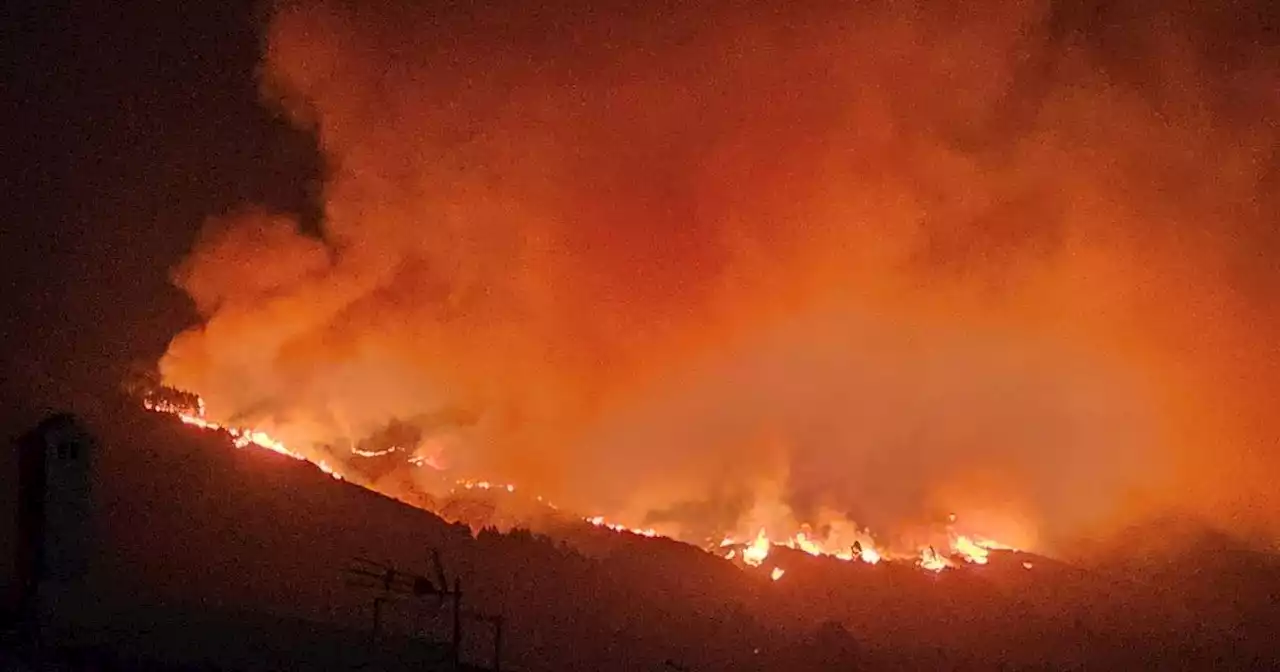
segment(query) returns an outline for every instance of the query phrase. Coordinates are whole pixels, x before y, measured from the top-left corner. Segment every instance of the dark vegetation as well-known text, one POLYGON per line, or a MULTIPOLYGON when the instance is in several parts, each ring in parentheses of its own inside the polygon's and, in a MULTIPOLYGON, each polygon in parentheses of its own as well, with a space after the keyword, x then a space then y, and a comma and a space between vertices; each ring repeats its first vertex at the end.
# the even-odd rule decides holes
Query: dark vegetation
MULTIPOLYGON (((687 545, 565 523, 542 534, 484 529, 478 532, 326 475, 309 465, 259 449, 236 450, 219 434, 184 426, 175 419, 134 409, 122 400, 119 407, 89 421, 102 446, 95 458, 98 547, 92 566, 92 598, 63 635, 71 647, 109 648, 117 658, 150 656, 175 664, 240 669, 346 669, 366 652, 373 594, 345 584, 340 571, 354 555, 370 556, 410 571, 427 572, 431 548, 440 550, 449 576, 461 579, 467 609, 505 617, 504 670, 704 670, 993 669, 1266 669, 1279 662, 1270 636, 1279 627, 1280 565, 1274 557, 1235 548, 1225 539, 1208 536, 1190 552, 1167 550, 1088 569, 1011 553, 996 554, 989 565, 933 574, 900 564, 861 566, 776 549, 769 562, 788 570, 777 583, 687 545)), ((376 649, 398 664, 424 666, 440 652, 420 640, 448 641, 448 613, 430 600, 399 599, 385 610, 386 639, 376 649)), ((469 623, 464 634, 464 659, 487 666, 492 645, 488 628, 469 623)))

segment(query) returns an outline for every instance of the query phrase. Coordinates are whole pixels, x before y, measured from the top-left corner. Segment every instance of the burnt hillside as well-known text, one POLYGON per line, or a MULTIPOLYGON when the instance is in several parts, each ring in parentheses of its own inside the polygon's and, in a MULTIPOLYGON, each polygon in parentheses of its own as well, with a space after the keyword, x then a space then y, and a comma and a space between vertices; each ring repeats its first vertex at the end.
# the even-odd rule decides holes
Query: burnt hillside
MULTIPOLYGON (((371 593, 345 584, 340 570, 356 555, 427 573, 430 548, 440 550, 449 576, 461 579, 467 609, 505 618, 504 666, 526 670, 656 670, 670 660, 691 670, 781 670, 940 666, 952 669, 1020 669, 1265 667, 1277 662, 1266 640, 1280 621, 1271 601, 1280 571, 1269 556, 1200 553, 1213 560, 1163 561, 1155 572, 1140 564, 1083 570, 1042 558, 997 552, 990 563, 932 574, 902 564, 850 564, 778 549, 770 560, 788 572, 778 583, 678 542, 621 534, 585 525, 562 524, 551 534, 481 532, 473 536, 469 529, 324 474, 312 465, 259 449, 234 449, 225 435, 186 426, 174 418, 138 410, 124 403, 88 421, 101 446, 94 457, 98 541, 92 565, 91 608, 78 615, 77 638, 119 641, 173 641, 157 623, 190 623, 211 660, 232 659, 237 669, 279 669, 292 644, 266 657, 226 651, 216 631, 261 618, 361 634, 370 626, 371 593)), ((448 639, 447 617, 430 602, 401 601, 386 610, 386 628, 406 634, 421 629, 440 642, 448 639)), ((464 634, 466 660, 487 664, 492 644, 488 628, 470 623, 464 634)), ((316 650, 303 635, 280 635, 301 650, 316 650)))

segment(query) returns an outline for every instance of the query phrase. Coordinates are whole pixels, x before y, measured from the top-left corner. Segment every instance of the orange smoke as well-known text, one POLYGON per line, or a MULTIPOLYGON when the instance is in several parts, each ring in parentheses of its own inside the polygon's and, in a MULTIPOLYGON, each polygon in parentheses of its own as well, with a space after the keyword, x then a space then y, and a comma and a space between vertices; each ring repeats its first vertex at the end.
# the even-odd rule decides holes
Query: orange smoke
POLYGON ((315 134, 328 166, 320 233, 303 233, 293 217, 251 210, 213 220, 175 274, 204 320, 175 339, 160 366, 166 383, 201 393, 218 422, 259 427, 291 446, 320 445, 343 457, 396 421, 418 429, 409 457, 527 486, 564 504, 689 537, 853 523, 917 548, 933 542, 939 518, 954 510, 979 535, 1043 550, 1160 510, 1194 514, 1242 529, 1275 530, 1280 506, 1266 480, 1277 436, 1276 268, 1276 132, 1275 61, 1243 40, 1227 48, 1199 30, 1203 17, 1161 11, 1099 19, 1066 3, 1032 3, 977 13, 956 2, 915 9, 873 2, 850 8, 735 7, 728 3, 617 9, 560 4, 442 10, 395 2, 354 5, 309 0, 281 4, 269 22, 263 67, 266 96, 315 134))

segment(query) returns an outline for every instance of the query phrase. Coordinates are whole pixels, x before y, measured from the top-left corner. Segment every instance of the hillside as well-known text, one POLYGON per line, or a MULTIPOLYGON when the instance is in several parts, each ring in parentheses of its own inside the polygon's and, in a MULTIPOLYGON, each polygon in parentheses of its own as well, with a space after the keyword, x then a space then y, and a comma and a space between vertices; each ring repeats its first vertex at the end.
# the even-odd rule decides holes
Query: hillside
MULTIPOLYGON (((932 573, 901 564, 864 565, 775 548, 770 562, 787 571, 778 583, 687 545, 565 522, 542 534, 482 532, 474 537, 468 528, 328 476, 310 464, 262 450, 232 448, 225 435, 186 426, 175 419, 135 409, 123 400, 112 412, 88 419, 101 444, 95 463, 100 550, 93 565, 94 610, 83 615, 77 637, 121 640, 171 639, 155 622, 192 622, 205 634, 247 622, 243 614, 340 629, 357 642, 370 625, 372 593, 347 585, 340 572, 354 556, 370 557, 411 571, 428 572, 430 549, 439 549, 449 576, 461 579, 467 609, 505 618, 503 667, 526 670, 657 670, 670 660, 689 670, 775 670, 944 667, 948 669, 1217 668, 1265 667, 1277 662, 1267 634, 1280 624, 1273 601, 1280 571, 1272 557, 1208 553, 1209 560, 1165 563, 1149 576, 1143 566, 1085 569, 1013 552, 994 553, 990 564, 932 573)), ((447 640, 447 618, 432 605, 402 601, 386 611, 386 628, 406 633, 422 627, 437 641, 447 640)), ((205 645, 189 644, 181 655, 234 660, 236 669, 279 669, 273 658, 226 654, 218 637, 208 634, 205 645)), ((488 628, 472 623, 465 630, 465 659, 487 665, 492 645, 488 628)), ((297 650, 314 649, 299 635, 297 650)))

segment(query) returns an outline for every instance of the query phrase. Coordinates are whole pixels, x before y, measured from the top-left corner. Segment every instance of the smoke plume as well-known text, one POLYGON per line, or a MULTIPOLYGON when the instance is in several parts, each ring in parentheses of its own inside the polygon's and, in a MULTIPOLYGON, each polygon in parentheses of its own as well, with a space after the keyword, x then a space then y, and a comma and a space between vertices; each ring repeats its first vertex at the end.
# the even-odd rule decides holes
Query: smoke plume
POLYGON ((830 510, 888 536, 952 512, 1016 543, 1050 547, 1161 511, 1202 517, 1241 532, 1276 531, 1280 505, 1267 473, 1276 473, 1280 376, 1277 322, 1279 50, 1262 9, 1040 1, 976 8, 969 3, 438 3, 307 1, 281 3, 269 17, 262 68, 264 98, 314 133, 327 164, 320 231, 304 231, 295 217, 253 208, 213 219, 174 276, 202 314, 202 323, 175 338, 160 367, 167 383, 202 393, 212 416, 265 426, 293 445, 323 446, 335 456, 396 424, 418 424, 417 452, 462 473, 518 483, 578 507, 693 531, 774 516, 813 522, 830 510))

